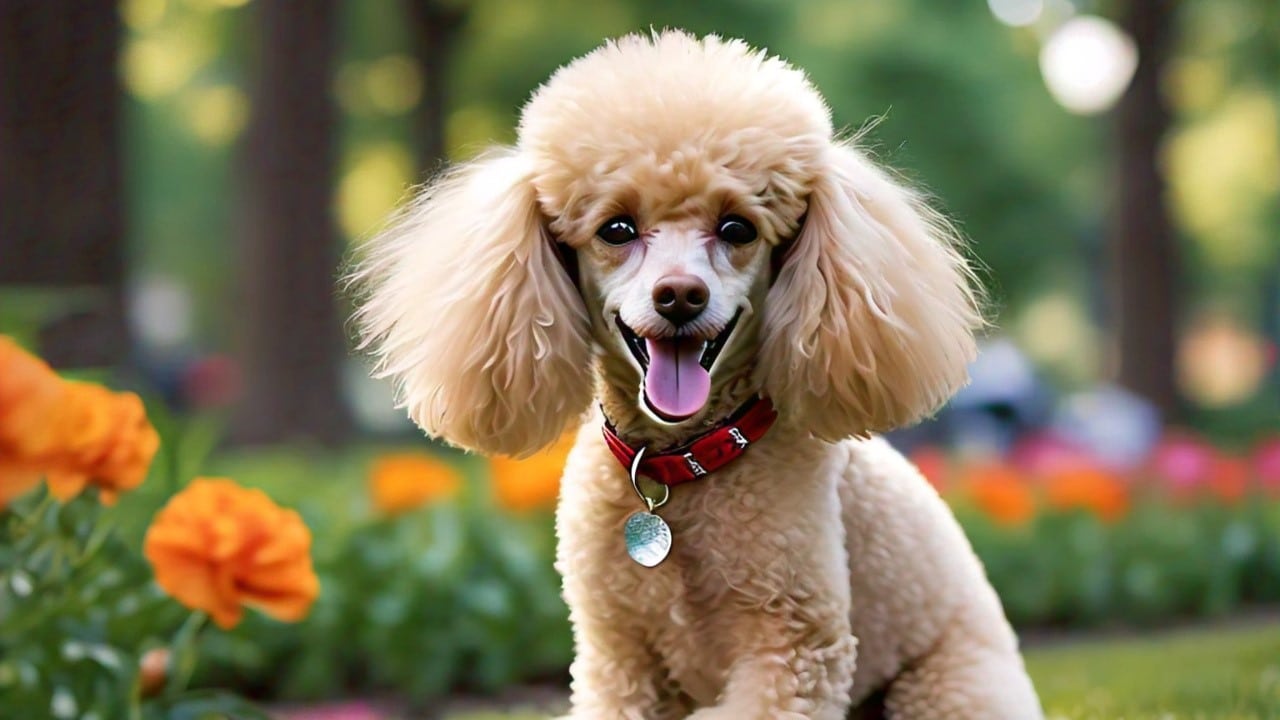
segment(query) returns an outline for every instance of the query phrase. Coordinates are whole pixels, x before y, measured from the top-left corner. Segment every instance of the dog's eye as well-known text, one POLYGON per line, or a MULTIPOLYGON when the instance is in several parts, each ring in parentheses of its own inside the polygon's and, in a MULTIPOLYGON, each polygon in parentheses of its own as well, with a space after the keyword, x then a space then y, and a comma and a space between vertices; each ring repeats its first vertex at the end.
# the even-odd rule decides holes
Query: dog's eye
POLYGON ((624 245, 634 240, 639 236, 634 219, 627 216, 616 216, 606 221, 597 231, 597 236, 605 243, 614 246, 624 245))
POLYGON ((716 230, 717 236, 722 240, 733 245, 745 245, 757 239, 757 230, 751 222, 740 216, 730 215, 721 219, 716 230))

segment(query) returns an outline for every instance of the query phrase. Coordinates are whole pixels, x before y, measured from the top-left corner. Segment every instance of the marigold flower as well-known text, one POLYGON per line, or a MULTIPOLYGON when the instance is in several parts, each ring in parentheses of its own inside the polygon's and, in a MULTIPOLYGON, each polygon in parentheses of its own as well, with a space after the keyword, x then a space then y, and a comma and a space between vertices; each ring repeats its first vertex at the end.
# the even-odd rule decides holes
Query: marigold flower
POLYGON ((228 630, 240 621, 244 607, 251 606, 281 621, 298 621, 306 616, 320 588, 310 557, 311 533, 297 512, 279 507, 261 490, 243 488, 227 478, 197 478, 185 489, 173 496, 152 522, 144 542, 144 554, 154 569, 156 580, 165 591, 187 607, 207 611, 219 626, 228 630))
POLYGON ((369 485, 374 505, 383 513, 392 514, 410 511, 426 504, 455 496, 461 484, 459 474, 451 465, 424 453, 401 453, 382 456, 374 462, 369 477, 369 485))
POLYGON ((1029 521, 1035 514, 1035 500, 1029 483, 1013 467, 1000 463, 983 463, 973 467, 967 472, 964 487, 978 508, 998 523, 1006 525, 1017 525, 1029 521))
POLYGON ((27 467, 0 459, 0 510, 4 509, 10 503, 38 486, 40 479, 40 474, 27 467))
POLYGON ((8 337, 0 336, 0 457, 14 464, 49 454, 56 448, 57 438, 48 430, 51 416, 57 407, 63 388, 63 381, 46 363, 24 350, 8 337))
POLYGON ((1045 482, 1046 501, 1050 506, 1060 510, 1083 509, 1093 513, 1103 520, 1109 522, 1117 520, 1124 516, 1129 508, 1129 488, 1117 475, 1104 469, 1090 465, 1078 465, 1061 469, 1048 475, 1045 482))
POLYGON ((90 483, 99 486, 104 504, 114 503, 117 492, 134 488, 144 480, 159 445, 159 436, 148 420, 141 400, 134 393, 117 393, 95 384, 61 380, 47 364, 21 349, 9 339, 0 337, 0 503, 34 486, 33 478, 45 475, 51 492, 62 501, 74 497, 90 483))
POLYGON ((57 421, 64 444, 59 457, 50 462, 46 477, 50 492, 63 501, 79 494, 90 482, 100 488, 100 497, 105 504, 113 504, 119 491, 132 489, 143 483, 159 445, 158 434, 148 420, 141 400, 134 393, 116 393, 94 384, 68 382, 57 421))
POLYGON ((510 510, 521 512, 554 506, 559 494, 560 482, 568 455, 576 440, 576 430, 565 434, 548 449, 522 460, 517 460, 503 456, 496 456, 491 459, 491 469, 494 494, 499 505, 510 510))

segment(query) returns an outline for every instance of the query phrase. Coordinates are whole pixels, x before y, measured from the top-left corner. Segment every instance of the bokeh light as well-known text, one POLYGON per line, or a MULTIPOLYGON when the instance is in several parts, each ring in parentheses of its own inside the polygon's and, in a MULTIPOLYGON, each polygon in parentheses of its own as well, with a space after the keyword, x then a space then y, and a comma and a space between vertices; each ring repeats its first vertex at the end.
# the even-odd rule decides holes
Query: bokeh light
POLYGON ((1044 8, 1044 0, 988 0, 988 5, 994 16, 1004 24, 1015 27, 1027 26, 1036 22, 1042 15, 1044 8))
POLYGON ((1042 49, 1040 57, 1041 71, 1050 93, 1058 103, 1071 112, 1084 115, 1095 114, 1109 109, 1120 97, 1132 78, 1138 62, 1137 52, 1132 40, 1109 20, 1095 16, 1080 16, 1068 20, 1055 30, 1042 49))

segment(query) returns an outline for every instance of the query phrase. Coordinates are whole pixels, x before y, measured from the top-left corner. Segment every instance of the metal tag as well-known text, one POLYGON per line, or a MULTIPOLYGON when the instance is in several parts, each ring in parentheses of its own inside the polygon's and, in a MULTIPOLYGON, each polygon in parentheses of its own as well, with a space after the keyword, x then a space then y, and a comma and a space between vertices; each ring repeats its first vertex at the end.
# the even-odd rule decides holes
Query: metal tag
POLYGON ((627 518, 624 527, 624 537, 628 554, 636 562, 645 567, 654 567, 663 561, 669 554, 672 544, 672 535, 669 527, 663 519, 653 513, 645 511, 638 511, 627 518))

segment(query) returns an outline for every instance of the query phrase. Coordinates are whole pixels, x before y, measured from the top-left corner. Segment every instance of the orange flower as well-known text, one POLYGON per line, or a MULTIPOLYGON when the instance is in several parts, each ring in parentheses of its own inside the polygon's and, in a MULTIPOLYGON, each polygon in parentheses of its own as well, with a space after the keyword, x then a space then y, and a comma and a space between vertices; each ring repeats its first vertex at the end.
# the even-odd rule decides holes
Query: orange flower
POLYGON ((141 400, 134 393, 115 393, 94 384, 67 382, 61 407, 57 414, 58 434, 64 439, 60 456, 49 463, 46 477, 51 493, 64 501, 77 495, 91 482, 99 487, 101 500, 106 504, 113 504, 119 491, 133 489, 143 482, 159 445, 158 434, 148 420, 141 400))
POLYGON ((1027 522, 1035 514, 1035 503, 1031 488, 1024 478, 1012 467, 998 463, 982 463, 970 469, 966 474, 965 489, 976 505, 999 524, 1016 525, 1027 522))
POLYGON ((459 474, 452 466, 429 455, 421 453, 402 453, 382 456, 375 461, 369 476, 370 489, 375 506, 385 514, 394 514, 413 510, 425 504, 452 497, 457 494, 460 484, 459 474))
POLYGON ((148 420, 141 400, 134 393, 115 393, 99 385, 61 380, 46 363, 22 350, 10 340, 0 337, 0 498, 11 498, 34 485, 33 479, 45 474, 51 492, 63 501, 80 493, 90 482, 100 487, 103 503, 112 504, 118 492, 134 488, 144 480, 159 445, 159 436, 148 420))
POLYGON ((63 388, 62 380, 46 363, 25 351, 9 338, 0 335, 0 457, 16 462, 49 454, 57 447, 57 440, 50 432, 50 419, 57 407, 63 388))
POLYGON ((518 460, 503 456, 496 456, 491 459, 492 480, 495 496, 499 504, 507 509, 520 512, 553 506, 558 496, 561 479, 568 454, 576 439, 576 430, 565 434, 549 448, 526 459, 518 460))
POLYGON ((38 486, 40 479, 39 473, 21 465, 0 459, 0 510, 4 509, 10 503, 38 486))
POLYGON ((1085 465, 1077 465, 1059 470, 1047 476, 1045 485, 1046 499, 1049 505, 1060 510, 1084 509, 1094 513, 1103 520, 1109 522, 1117 520, 1125 515, 1129 507, 1129 489, 1120 477, 1101 468, 1085 465))
POLYGON ((1244 499, 1249 489, 1251 470, 1249 463, 1244 459, 1233 457, 1220 457, 1215 460, 1208 483, 1208 488, 1219 499, 1232 504, 1237 503, 1244 499))
POLYGON ((320 590, 310 555, 311 533, 296 512, 279 507, 261 490, 244 488, 225 478, 197 478, 185 489, 173 496, 152 522, 144 542, 144 553, 153 568, 159 586, 189 608, 207 611, 221 628, 228 629, 240 622, 244 606, 250 606, 282 621, 297 621, 305 617, 320 590))

